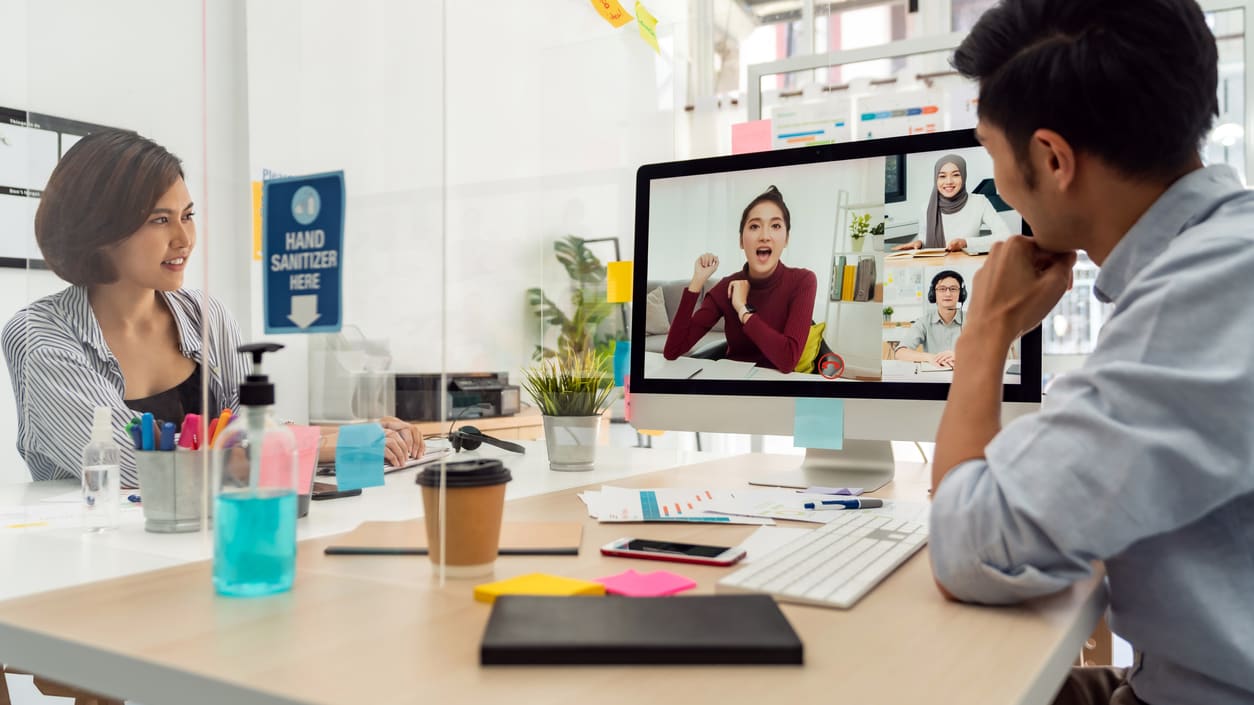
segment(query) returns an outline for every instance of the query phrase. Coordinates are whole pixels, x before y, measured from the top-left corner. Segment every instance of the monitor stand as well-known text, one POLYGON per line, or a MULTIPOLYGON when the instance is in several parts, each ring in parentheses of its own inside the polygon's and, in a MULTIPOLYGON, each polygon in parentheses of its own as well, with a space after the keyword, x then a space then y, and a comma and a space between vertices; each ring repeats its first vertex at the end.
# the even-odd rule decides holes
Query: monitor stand
POLYGON ((804 489, 810 487, 849 488, 860 488, 866 493, 880 488, 893 479, 895 467, 891 441, 851 440, 845 438, 843 450, 836 451, 832 450, 807 448, 805 458, 799 468, 791 470, 760 472, 751 478, 748 483, 753 485, 804 489))

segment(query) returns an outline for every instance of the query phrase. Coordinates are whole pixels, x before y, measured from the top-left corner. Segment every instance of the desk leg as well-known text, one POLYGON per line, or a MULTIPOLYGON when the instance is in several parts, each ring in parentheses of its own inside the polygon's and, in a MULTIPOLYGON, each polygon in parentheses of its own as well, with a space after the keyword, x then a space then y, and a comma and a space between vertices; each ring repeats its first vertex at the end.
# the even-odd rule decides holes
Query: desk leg
POLYGON ((34 683, 39 692, 45 695, 56 697, 69 697, 74 698, 75 705, 124 705, 123 701, 112 699, 85 691, 78 688, 44 678, 38 675, 34 677, 34 683))
POLYGON ((1077 665, 1086 666, 1108 666, 1112 664, 1113 657, 1112 648, 1112 635, 1104 616, 1097 625, 1094 631, 1084 645, 1077 665))

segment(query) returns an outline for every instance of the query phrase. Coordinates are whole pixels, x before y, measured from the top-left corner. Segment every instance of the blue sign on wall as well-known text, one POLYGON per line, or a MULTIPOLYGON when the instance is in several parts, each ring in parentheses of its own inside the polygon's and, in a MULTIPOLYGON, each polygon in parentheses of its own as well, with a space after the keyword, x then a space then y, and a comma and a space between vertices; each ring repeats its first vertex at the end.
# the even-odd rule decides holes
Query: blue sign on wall
POLYGON ((287 333, 338 332, 342 325, 342 261, 345 218, 345 189, 343 171, 312 175, 263 181, 263 283, 265 330, 266 334, 287 333))

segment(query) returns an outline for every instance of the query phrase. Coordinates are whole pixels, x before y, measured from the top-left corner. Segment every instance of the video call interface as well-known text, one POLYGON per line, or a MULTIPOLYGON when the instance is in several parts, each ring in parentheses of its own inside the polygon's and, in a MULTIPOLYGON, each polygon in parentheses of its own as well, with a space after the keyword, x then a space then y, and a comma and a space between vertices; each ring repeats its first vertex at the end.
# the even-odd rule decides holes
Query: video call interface
MULTIPOLYGON (((649 181, 644 377, 656 379, 948 383, 961 361, 954 350, 974 288, 974 278, 993 243, 1023 231, 1021 217, 998 196, 988 153, 979 147, 952 150, 656 179, 649 181), (684 297, 683 291, 699 283, 702 294, 684 297)), ((1018 340, 1006 359, 1004 384, 1020 383, 1018 340)))

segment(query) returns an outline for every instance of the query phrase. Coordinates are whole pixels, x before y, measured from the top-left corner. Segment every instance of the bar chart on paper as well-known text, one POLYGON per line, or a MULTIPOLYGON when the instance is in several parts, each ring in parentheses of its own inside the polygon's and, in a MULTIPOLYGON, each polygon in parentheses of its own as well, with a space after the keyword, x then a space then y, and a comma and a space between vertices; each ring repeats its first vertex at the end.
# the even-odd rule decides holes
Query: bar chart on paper
POLYGON ((587 505, 591 516, 603 522, 685 522, 771 524, 773 520, 756 517, 728 516, 708 513, 707 509, 717 503, 733 502, 736 498, 734 491, 715 489, 691 489, 677 488, 633 489, 608 486, 603 486, 599 492, 584 492, 579 496, 587 505))

